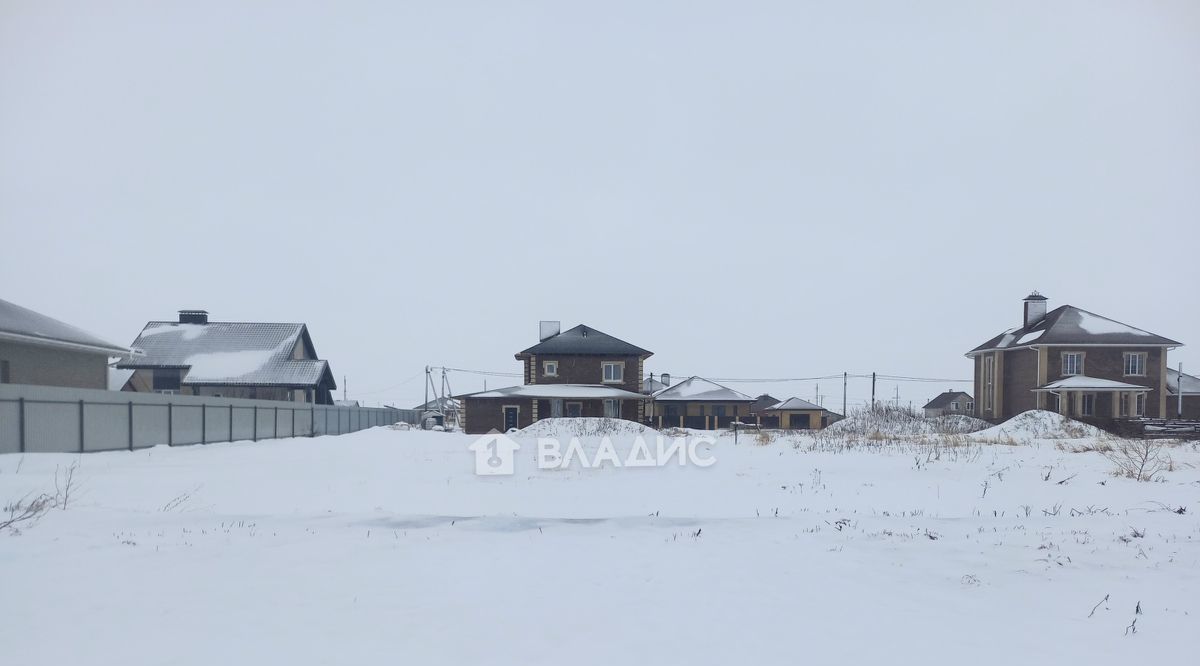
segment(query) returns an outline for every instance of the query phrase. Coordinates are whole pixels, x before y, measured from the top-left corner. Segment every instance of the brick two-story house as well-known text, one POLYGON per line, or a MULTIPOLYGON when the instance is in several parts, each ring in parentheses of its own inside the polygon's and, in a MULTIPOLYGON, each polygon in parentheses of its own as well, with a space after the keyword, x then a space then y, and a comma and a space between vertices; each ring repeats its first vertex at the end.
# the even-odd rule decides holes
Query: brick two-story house
POLYGON ((974 363, 976 416, 996 422, 1028 410, 1046 409, 1103 425, 1115 419, 1142 416, 1163 417, 1167 416, 1167 351, 1181 343, 1066 304, 1047 313, 1047 298, 1035 292, 1024 299, 1022 325, 1002 333, 967 353, 974 363))
POLYGON ((515 358, 522 362, 524 384, 459 396, 464 404, 464 430, 468 433, 484 433, 525 427, 540 419, 555 417, 610 417, 636 421, 643 420, 645 395, 641 393, 644 364, 651 352, 584 325, 561 332, 559 322, 541 322, 539 343, 516 354, 515 358))

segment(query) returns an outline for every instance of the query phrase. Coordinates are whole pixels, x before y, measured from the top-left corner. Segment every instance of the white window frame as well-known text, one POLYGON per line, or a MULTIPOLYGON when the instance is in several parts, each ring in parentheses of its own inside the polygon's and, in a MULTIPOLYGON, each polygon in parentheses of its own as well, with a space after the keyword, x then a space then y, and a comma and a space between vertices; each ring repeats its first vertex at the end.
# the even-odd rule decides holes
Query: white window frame
POLYGON ((606 418, 620 418, 621 412, 621 400, 617 399, 604 399, 604 414, 606 418))
POLYGON ((1123 355, 1123 362, 1124 376, 1146 376, 1147 352, 1125 352, 1123 355), (1131 373, 1131 361, 1136 359, 1135 364, 1137 367, 1131 373))
POLYGON ((624 369, 625 363, 622 361, 606 361, 602 363, 602 383, 609 384, 619 384, 624 383, 624 369), (609 378, 609 368, 616 368, 616 378, 609 378))
POLYGON ((557 360, 549 360, 547 361, 543 361, 543 377, 558 377, 559 363, 557 360))
POLYGON ((579 416, 582 417, 583 415, 583 403, 580 401, 569 401, 564 403, 564 417, 570 412, 572 405, 578 405, 578 410, 579 416))
POLYGON ((968 401, 965 405, 965 411, 973 413, 974 411, 974 402, 972 401, 968 401))
POLYGON ((551 418, 559 418, 563 417, 565 413, 564 406, 564 401, 560 398, 552 398, 550 401, 550 414, 551 418))
POLYGON ((957 401, 952 401, 950 404, 951 411, 955 412, 959 411, 959 402, 957 401))
POLYGON ((1147 400, 1147 394, 1144 392, 1139 392, 1135 394, 1133 408, 1135 417, 1144 417, 1145 415, 1147 400))
POLYGON ((1076 376, 1085 374, 1084 369, 1085 358, 1083 352, 1062 352, 1062 376, 1076 376), (1067 359, 1078 359, 1074 364, 1069 364, 1067 359), (1074 365, 1074 368, 1069 368, 1068 365, 1074 365))
POLYGON ((982 385, 984 396, 984 410, 990 412, 994 411, 994 390, 995 368, 995 357, 992 355, 985 355, 982 360, 982 385))
POLYGON ((1080 410, 1080 415, 1085 416, 1095 416, 1095 407, 1096 395, 1092 393, 1086 393, 1082 395, 1080 410))

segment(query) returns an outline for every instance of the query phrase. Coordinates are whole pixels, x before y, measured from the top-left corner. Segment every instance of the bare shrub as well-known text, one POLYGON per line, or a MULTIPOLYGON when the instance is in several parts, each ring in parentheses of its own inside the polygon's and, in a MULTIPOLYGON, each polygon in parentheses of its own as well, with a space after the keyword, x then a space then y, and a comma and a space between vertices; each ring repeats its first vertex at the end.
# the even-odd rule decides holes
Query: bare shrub
POLYGON ((1111 450, 1102 452, 1115 466, 1114 475, 1130 478, 1139 481, 1151 481, 1160 474, 1173 468, 1171 457, 1167 454, 1165 444, 1161 441, 1146 439, 1134 439, 1132 440, 1121 440, 1112 445, 1111 450))
POLYGON ((5 518, 0 518, 0 532, 8 531, 13 534, 20 534, 21 525, 32 525, 55 506, 55 498, 44 493, 31 498, 28 495, 4 507, 5 518))

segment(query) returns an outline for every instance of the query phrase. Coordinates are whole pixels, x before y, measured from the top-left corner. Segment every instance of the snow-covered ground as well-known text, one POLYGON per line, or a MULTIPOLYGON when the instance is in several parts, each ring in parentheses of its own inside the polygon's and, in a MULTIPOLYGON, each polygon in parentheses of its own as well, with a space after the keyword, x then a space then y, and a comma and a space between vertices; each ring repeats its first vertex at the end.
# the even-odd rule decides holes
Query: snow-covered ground
MULTIPOLYGON (((717 463, 709 467, 536 470, 534 435, 521 435, 515 476, 476 477, 470 435, 378 428, 345 436, 75 455, 51 454, 0 456, 0 503, 54 489, 55 473, 77 463, 70 502, 14 535, 0 535, 0 655, 10 664, 715 663, 1121 664, 1189 662, 1200 644, 1200 454, 1192 444, 1171 449, 1175 467, 1155 483, 1111 476, 1112 464, 1082 440, 1033 439, 1018 446, 955 438, 956 447, 911 440, 835 446, 830 438, 723 436, 709 451, 717 463)), ((626 429, 613 436, 625 447, 638 432, 626 429)))

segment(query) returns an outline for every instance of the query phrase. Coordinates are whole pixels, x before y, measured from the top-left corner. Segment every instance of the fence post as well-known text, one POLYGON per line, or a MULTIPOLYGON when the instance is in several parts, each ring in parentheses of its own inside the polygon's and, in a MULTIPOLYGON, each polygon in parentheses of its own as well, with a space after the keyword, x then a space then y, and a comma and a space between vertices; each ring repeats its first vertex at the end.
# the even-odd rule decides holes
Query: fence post
POLYGON ((277 439, 279 435, 278 432, 278 413, 279 409, 277 405, 274 408, 273 435, 273 439, 277 439))
POLYGON ((18 436, 19 452, 23 453, 26 451, 25 422, 25 399, 22 397, 18 399, 18 427, 19 431, 18 436))
POLYGON ((202 445, 206 443, 207 427, 207 407, 206 403, 202 403, 201 407, 202 409, 201 438, 201 443, 202 445))
POLYGON ((296 412, 297 410, 293 407, 291 410, 291 420, 292 424, 291 429, 291 436, 294 437, 296 436, 296 412))
POLYGON ((310 437, 315 437, 315 404, 310 407, 310 437))
POLYGON ((234 420, 234 406, 230 402, 229 409, 229 434, 228 441, 233 443, 234 439, 234 428, 233 424, 234 420))
POLYGON ((169 402, 167 403, 168 415, 168 446, 173 446, 173 403, 169 402))
POLYGON ((134 435, 133 404, 132 400, 128 402, 127 410, 128 408, 128 446, 130 451, 134 451, 134 435))
POLYGON ((85 442, 84 417, 85 407, 84 400, 80 399, 78 404, 79 408, 79 452, 82 453, 85 451, 85 442))
POLYGON ((258 406, 254 404, 253 411, 253 430, 252 441, 257 441, 258 429, 258 406))

